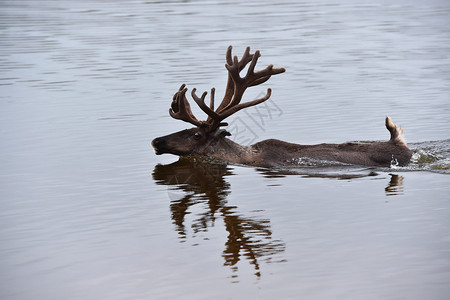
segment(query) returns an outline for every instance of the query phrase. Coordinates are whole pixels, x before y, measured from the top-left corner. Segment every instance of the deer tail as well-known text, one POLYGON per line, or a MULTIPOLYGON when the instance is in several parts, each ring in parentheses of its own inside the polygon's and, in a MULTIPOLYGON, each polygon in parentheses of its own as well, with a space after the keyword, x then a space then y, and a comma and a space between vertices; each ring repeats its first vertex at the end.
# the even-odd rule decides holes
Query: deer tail
POLYGON ((390 141, 390 142, 398 144, 402 144, 406 146, 407 146, 406 139, 405 141, 403 130, 402 128, 393 123, 390 117, 386 117, 386 127, 390 133, 391 136, 390 141))

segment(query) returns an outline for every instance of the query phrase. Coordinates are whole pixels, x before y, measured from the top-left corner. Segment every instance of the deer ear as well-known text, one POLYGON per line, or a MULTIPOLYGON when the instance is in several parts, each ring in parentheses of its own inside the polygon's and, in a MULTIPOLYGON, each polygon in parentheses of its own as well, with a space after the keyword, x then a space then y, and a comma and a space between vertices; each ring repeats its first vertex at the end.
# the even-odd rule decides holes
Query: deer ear
POLYGON ((218 134, 222 137, 231 136, 231 135, 232 134, 227 131, 223 129, 219 131, 221 132, 218 134))

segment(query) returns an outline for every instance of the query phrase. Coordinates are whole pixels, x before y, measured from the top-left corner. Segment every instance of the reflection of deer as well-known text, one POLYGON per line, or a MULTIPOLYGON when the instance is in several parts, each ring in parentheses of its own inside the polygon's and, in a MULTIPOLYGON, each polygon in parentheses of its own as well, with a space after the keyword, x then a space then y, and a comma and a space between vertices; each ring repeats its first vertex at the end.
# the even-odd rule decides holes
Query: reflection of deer
POLYGON ((172 200, 170 206, 173 221, 176 225, 181 238, 186 238, 185 217, 189 212, 190 207, 198 204, 207 203, 208 207, 204 212, 200 213, 200 217, 193 221, 192 227, 194 232, 207 231, 215 222, 217 213, 222 217, 228 234, 223 255, 225 261, 224 265, 231 266, 235 271, 237 262, 244 256, 254 267, 256 276, 260 277, 259 259, 269 259, 274 255, 284 251, 286 245, 281 241, 272 239, 272 234, 269 220, 245 217, 237 213, 235 207, 227 205, 226 198, 229 192, 229 184, 224 180, 224 176, 231 175, 231 169, 225 165, 209 163, 190 159, 181 159, 171 165, 156 165, 152 176, 158 184, 168 185, 182 192, 181 198, 172 200))
POLYGON ((409 163, 412 153, 405 142, 402 129, 394 124, 388 116, 386 120, 386 127, 392 136, 388 142, 377 142, 360 144, 354 143, 335 144, 301 145, 289 143, 274 139, 265 140, 250 146, 242 146, 225 137, 231 134, 219 127, 227 125, 223 120, 242 109, 259 104, 269 99, 272 89, 267 89, 267 94, 261 98, 252 101, 240 103, 247 88, 264 83, 273 75, 284 73, 285 68, 273 68, 272 64, 262 70, 255 72, 255 67, 260 54, 259 50, 251 55, 248 47, 241 59, 231 56, 231 45, 227 51, 226 57, 228 74, 228 82, 224 98, 216 110, 214 110, 214 101, 215 89, 211 89, 210 106, 205 104, 206 91, 199 98, 196 94, 196 88, 191 91, 192 98, 208 116, 207 120, 199 121, 193 114, 187 99, 185 95, 187 91, 184 84, 180 87, 179 91, 175 93, 169 114, 174 118, 182 120, 197 126, 194 128, 174 133, 163 137, 157 138, 152 141, 156 154, 169 153, 182 156, 187 155, 197 155, 211 157, 231 162, 260 166, 274 166, 287 164, 300 158, 310 158, 319 160, 334 161, 352 164, 375 166, 405 165, 409 163), (250 63, 246 75, 242 78, 239 73, 250 63))

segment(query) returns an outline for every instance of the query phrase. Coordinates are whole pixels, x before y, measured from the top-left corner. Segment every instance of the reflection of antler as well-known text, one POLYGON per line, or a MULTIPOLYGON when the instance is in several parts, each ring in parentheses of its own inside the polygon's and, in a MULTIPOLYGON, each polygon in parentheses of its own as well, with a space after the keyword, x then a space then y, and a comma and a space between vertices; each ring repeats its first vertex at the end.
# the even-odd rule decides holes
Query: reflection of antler
POLYGON ((158 184, 170 185, 183 192, 181 199, 172 199, 170 206, 173 221, 177 226, 177 230, 184 239, 187 234, 184 225, 185 216, 188 212, 190 207, 206 200, 208 201, 208 210, 200 214, 200 218, 196 219, 192 225, 194 232, 207 231, 210 224, 214 223, 216 211, 224 218, 225 228, 228 233, 228 237, 223 254, 225 261, 224 265, 233 266, 240 260, 241 256, 246 258, 255 267, 256 275, 260 276, 258 260, 285 251, 284 242, 277 240, 273 240, 269 220, 245 217, 236 213, 235 208, 226 204, 226 197, 229 192, 229 184, 224 180, 224 176, 231 174, 228 166, 197 161, 184 157, 177 162, 169 165, 157 165, 154 170, 153 177, 158 184))
POLYGON ((272 233, 270 229, 269 220, 255 220, 248 218, 244 218, 234 213, 230 207, 223 207, 221 211, 224 217, 226 229, 229 233, 228 239, 226 243, 226 248, 224 251, 223 256, 225 260, 225 265, 234 266, 240 259, 241 254, 250 261, 255 267, 256 271, 255 275, 260 276, 258 258, 265 257, 269 257, 285 250, 285 244, 279 240, 272 240, 271 237, 272 233))

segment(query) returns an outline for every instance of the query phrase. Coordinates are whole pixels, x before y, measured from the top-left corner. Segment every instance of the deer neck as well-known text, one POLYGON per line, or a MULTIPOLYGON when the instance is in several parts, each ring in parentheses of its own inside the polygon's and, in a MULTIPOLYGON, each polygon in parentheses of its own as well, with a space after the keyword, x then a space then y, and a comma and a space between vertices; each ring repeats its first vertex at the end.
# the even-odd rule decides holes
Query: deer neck
POLYGON ((229 139, 224 137, 215 140, 208 144, 208 146, 204 148, 201 154, 205 156, 213 157, 222 160, 234 163, 245 164, 252 164, 255 160, 255 153, 251 146, 243 146, 234 142, 229 139))

